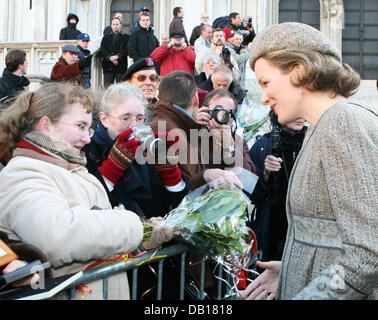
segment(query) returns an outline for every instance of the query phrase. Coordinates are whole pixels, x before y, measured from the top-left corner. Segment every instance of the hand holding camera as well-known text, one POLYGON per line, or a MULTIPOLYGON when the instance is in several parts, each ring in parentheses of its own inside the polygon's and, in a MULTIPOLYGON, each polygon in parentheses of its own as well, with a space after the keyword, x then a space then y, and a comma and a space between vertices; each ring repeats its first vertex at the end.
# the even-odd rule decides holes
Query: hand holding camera
POLYGON ((135 155, 136 151, 140 144, 140 141, 134 138, 130 139, 130 135, 133 133, 133 129, 129 128, 121 134, 119 136, 114 144, 111 149, 108 157, 99 168, 100 173, 110 181, 116 185, 126 169, 131 166, 135 159, 135 155))
POLYGON ((157 162, 155 165, 156 169, 163 181, 164 185, 169 187, 178 185, 182 179, 182 173, 178 165, 178 153, 179 149, 178 146, 179 140, 179 136, 174 136, 176 137, 171 136, 168 132, 154 132, 155 137, 165 142, 166 146, 166 153, 163 160, 160 155, 156 158, 157 162), (177 148, 173 150, 175 154, 169 154, 172 149, 168 150, 168 148, 174 146, 172 145, 177 144, 177 148))
POLYGON ((185 39, 174 39, 169 43, 168 48, 173 48, 177 50, 181 50, 185 49, 187 45, 185 41, 183 40, 185 39))

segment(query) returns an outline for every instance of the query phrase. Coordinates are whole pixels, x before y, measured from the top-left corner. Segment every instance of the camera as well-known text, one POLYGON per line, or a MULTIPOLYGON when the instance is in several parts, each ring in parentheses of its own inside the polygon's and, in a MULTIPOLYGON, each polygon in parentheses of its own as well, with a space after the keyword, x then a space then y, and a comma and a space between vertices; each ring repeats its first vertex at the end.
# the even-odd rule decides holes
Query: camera
POLYGON ((138 124, 133 127, 133 133, 129 136, 127 140, 130 140, 134 138, 140 141, 140 144, 145 146, 148 153, 153 156, 157 157, 158 156, 166 156, 167 146, 166 142, 159 138, 156 138, 150 126, 142 125, 143 124, 138 124))
POLYGON ((231 54, 230 50, 226 47, 223 47, 222 50, 222 56, 227 56, 231 55, 231 54))
POLYGON ((230 115, 234 118, 235 118, 234 114, 232 110, 228 111, 222 106, 221 105, 217 105, 213 110, 205 110, 203 111, 209 113, 211 117, 215 119, 219 124, 227 124, 230 119, 230 115))
POLYGON ((177 46, 181 46, 182 40, 175 40, 174 45, 177 46))
POLYGON ((252 18, 249 18, 248 21, 247 27, 250 28, 252 28, 252 18))

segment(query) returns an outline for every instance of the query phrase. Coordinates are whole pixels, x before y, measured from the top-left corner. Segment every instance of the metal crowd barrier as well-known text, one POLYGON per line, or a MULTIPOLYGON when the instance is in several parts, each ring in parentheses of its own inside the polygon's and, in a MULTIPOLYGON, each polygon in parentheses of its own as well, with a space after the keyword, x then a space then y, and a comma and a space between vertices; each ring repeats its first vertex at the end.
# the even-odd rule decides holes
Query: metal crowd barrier
MULTIPOLYGON (((158 262, 158 266, 157 293, 156 300, 162 300, 163 296, 162 288, 163 280, 163 264, 165 259, 175 256, 180 256, 181 265, 180 266, 179 300, 184 300, 185 294, 185 265, 186 255, 189 250, 187 246, 183 244, 176 244, 157 251, 150 251, 138 257, 133 258, 126 261, 120 261, 104 264, 90 269, 83 272, 79 278, 64 288, 69 294, 70 299, 75 299, 75 294, 76 286, 103 279, 103 296, 104 300, 108 300, 108 278, 113 275, 132 270, 133 274, 132 283, 130 291, 131 300, 137 300, 137 294, 138 268, 148 264, 158 262)), ((199 301, 207 298, 204 288, 205 280, 205 269, 206 257, 202 257, 201 262, 201 273, 199 285, 199 292, 196 292, 199 301)), ((217 287, 217 295, 216 299, 222 300, 222 282, 225 281, 222 277, 222 268, 217 269, 216 276, 218 282, 217 287)), ((64 276, 60 282, 60 278, 49 279, 45 282, 54 281, 54 286, 61 284, 66 280, 68 276, 64 276)), ((22 299, 38 300, 38 298, 33 298, 34 292, 29 288, 29 295, 24 296, 22 299)), ((230 276, 227 274, 228 280, 230 280, 230 276)), ((5 299, 15 299, 11 298, 5 297, 5 299)), ((1 293, 0 300, 3 299, 1 293)))

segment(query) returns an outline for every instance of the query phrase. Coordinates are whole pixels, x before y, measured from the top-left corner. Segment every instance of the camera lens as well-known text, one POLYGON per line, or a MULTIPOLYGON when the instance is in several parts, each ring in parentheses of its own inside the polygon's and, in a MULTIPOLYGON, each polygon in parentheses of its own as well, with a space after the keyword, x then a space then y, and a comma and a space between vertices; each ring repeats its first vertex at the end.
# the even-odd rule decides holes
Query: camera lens
POLYGON ((152 155, 156 157, 165 157, 167 152, 167 146, 165 142, 161 139, 160 138, 156 138, 150 142, 148 148, 148 152, 152 155))
POLYGON ((229 115, 227 111, 225 110, 220 110, 216 113, 215 118, 215 119, 218 123, 222 124, 226 124, 229 120, 229 115))

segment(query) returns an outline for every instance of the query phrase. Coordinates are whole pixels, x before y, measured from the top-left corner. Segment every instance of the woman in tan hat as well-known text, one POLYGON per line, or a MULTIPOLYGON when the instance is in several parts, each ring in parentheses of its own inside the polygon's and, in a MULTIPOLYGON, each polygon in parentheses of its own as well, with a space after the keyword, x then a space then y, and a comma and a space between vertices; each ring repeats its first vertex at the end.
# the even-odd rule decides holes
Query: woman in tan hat
POLYGON ((377 299, 377 230, 377 186, 378 176, 377 155, 378 131, 377 115, 362 104, 348 99, 359 87, 359 75, 341 61, 340 54, 333 44, 317 30, 307 25, 298 23, 281 23, 265 29, 253 41, 250 64, 262 89, 262 104, 269 104, 276 114, 280 123, 285 124, 300 118, 305 119, 310 125, 290 178, 286 203, 288 230, 282 261, 257 262, 265 271, 251 283, 241 296, 248 299, 377 299))

